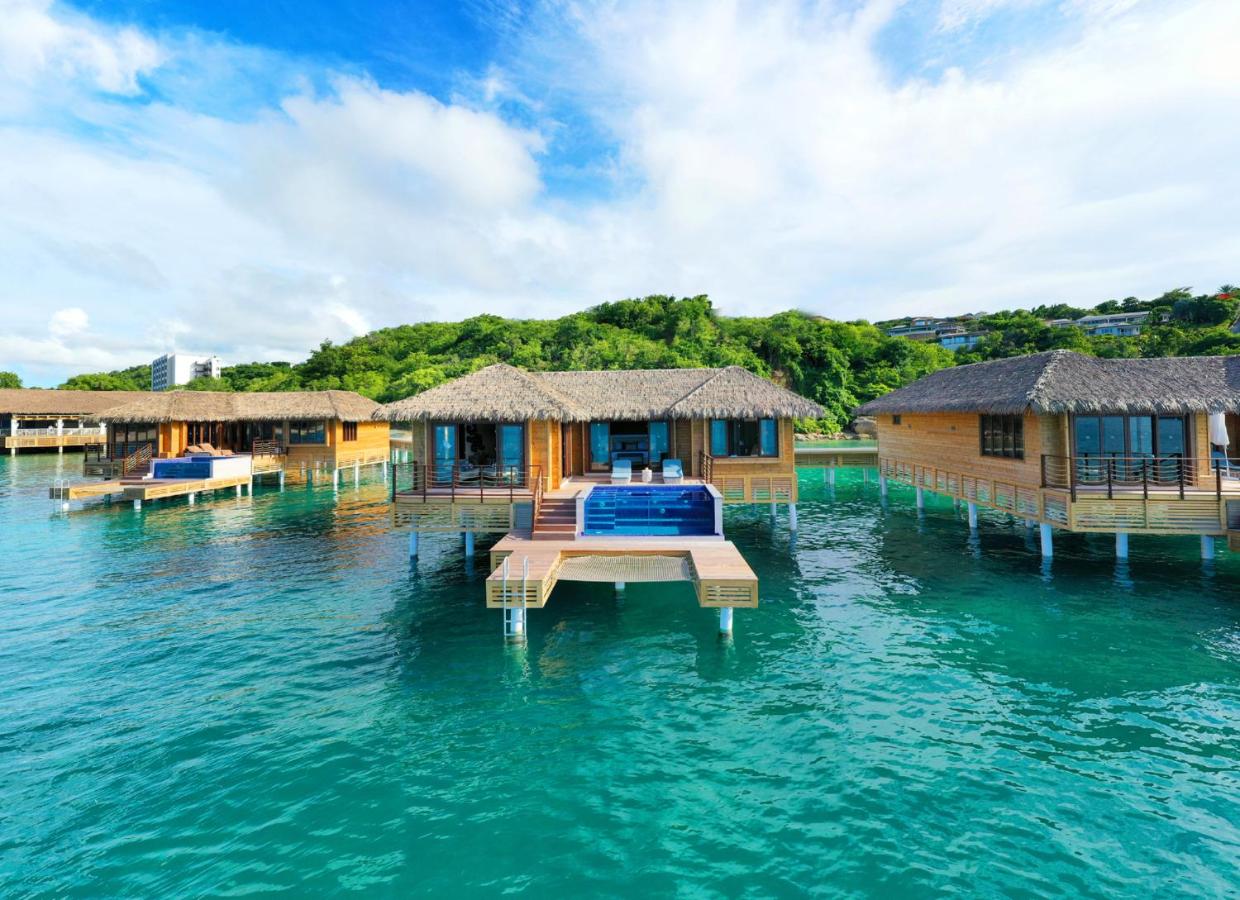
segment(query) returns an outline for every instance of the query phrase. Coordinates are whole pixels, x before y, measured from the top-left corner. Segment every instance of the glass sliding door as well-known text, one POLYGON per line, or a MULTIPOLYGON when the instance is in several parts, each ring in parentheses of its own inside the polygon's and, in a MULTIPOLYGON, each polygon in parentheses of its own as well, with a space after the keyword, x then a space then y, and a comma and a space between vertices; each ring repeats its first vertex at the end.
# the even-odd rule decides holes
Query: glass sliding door
POLYGON ((590 443, 590 458, 592 466, 610 468, 610 427, 608 422, 591 422, 589 427, 590 443))
POLYGON ((1157 454, 1159 458, 1159 480, 1167 482, 1178 482, 1182 474, 1186 479, 1189 473, 1182 471, 1186 449, 1185 421, 1181 416, 1160 416, 1157 420, 1157 454))
POLYGON ((659 466, 664 458, 668 453, 670 448, 668 423, 664 421, 651 421, 649 425, 649 439, 648 464, 652 466, 659 466))
POLYGON ((1150 416, 1136 416, 1128 418, 1128 450, 1130 474, 1134 480, 1146 477, 1154 452, 1153 421, 1150 416))
POLYGON ((440 424, 433 427, 433 446, 434 452, 433 479, 436 484, 451 484, 457 459, 457 426, 453 424, 440 424))
POLYGON ((524 482, 525 437, 524 426, 520 424, 504 424, 499 427, 499 451, 501 470, 501 477, 507 481, 524 482))

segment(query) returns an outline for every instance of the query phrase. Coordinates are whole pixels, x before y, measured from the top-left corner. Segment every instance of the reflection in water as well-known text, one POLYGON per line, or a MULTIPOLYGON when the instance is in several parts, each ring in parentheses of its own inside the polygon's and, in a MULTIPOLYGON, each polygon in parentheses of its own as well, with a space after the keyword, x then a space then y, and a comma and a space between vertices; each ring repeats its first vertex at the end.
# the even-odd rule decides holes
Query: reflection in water
POLYGON ((813 473, 802 478, 797 535, 760 507, 728 509, 726 529, 760 577, 761 607, 736 611, 733 636, 719 636, 717 611, 700 609, 689 585, 630 584, 619 599, 610 585, 564 584, 528 620, 528 644, 506 644, 499 612, 483 607, 487 539, 468 563, 457 535, 426 535, 411 565, 405 536, 388 531, 385 487, 376 475, 333 496, 329 482, 283 493, 261 486, 249 497, 55 515, 45 493, 58 459, 0 460, 0 513, 6 526, 0 570, 0 777, 6 788, 0 855, 5 894, 170 895, 255 891, 483 894, 512 888, 545 894, 786 896, 828 882, 834 894, 942 894, 1153 893, 1235 894, 1235 723, 1240 696, 1240 560, 1226 552, 1204 565, 1193 540, 1144 538, 1119 562, 1104 541, 1057 533, 1053 572, 1024 525, 984 512, 975 534, 945 499, 927 495, 924 516, 914 511, 911 490, 893 484, 886 505, 858 473, 840 473, 834 493, 813 473))

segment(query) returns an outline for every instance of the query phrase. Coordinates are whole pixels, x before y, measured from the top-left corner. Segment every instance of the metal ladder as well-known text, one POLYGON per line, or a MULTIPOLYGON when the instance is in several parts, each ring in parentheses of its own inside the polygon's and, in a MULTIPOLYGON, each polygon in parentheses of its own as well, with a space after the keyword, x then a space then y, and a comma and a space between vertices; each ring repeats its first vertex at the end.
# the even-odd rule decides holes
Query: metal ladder
POLYGON ((54 480, 51 494, 53 501, 61 503, 62 508, 68 509, 70 479, 64 478, 54 480))
POLYGON ((502 607, 504 635, 507 639, 525 640, 524 628, 526 624, 528 569, 528 557, 524 557, 519 598, 514 603, 509 585, 510 581, 510 556, 506 556, 502 563, 501 601, 502 607), (519 622, 522 627, 518 628, 519 622))

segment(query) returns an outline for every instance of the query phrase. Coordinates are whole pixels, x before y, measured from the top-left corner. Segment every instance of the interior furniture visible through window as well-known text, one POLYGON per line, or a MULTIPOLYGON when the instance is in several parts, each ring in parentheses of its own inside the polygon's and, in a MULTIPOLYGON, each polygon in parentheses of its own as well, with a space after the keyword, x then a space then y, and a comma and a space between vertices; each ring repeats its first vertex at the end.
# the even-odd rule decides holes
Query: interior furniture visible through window
POLYGON ((1112 475, 1127 478, 1140 477, 1143 470, 1152 478, 1159 480, 1179 480, 1179 462, 1188 452, 1186 419, 1181 416, 1128 415, 1086 416, 1073 416, 1073 437, 1078 477, 1087 478, 1094 476, 1093 468, 1100 468, 1104 460, 1110 460, 1112 475), (1148 461, 1158 459, 1157 465, 1148 461))
POLYGON ((153 423, 127 423, 113 425, 110 429, 110 448, 109 452, 112 459, 123 459, 131 455, 144 446, 150 446, 153 453, 157 447, 158 437, 158 426, 153 423))
POLYGON ((778 457, 778 432, 777 423, 775 419, 748 420, 716 419, 710 421, 710 452, 713 457, 778 457))
POLYGON ((1015 415, 991 415, 985 414, 980 416, 980 455, 1020 459, 1024 459, 1023 417, 1015 415))
POLYGON ((437 423, 432 426, 434 477, 437 482, 446 483, 452 478, 455 470, 464 476, 474 473, 518 481, 523 480, 525 464, 525 426, 520 423, 437 423))

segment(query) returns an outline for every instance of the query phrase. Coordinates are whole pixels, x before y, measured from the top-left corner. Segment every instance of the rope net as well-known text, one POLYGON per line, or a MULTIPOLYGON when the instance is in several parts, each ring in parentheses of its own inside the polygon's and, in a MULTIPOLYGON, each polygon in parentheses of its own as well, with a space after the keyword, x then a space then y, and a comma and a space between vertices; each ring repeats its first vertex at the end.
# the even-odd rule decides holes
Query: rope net
POLYGON ((593 582, 656 582, 693 581, 693 572, 687 557, 650 555, 609 556, 603 555, 571 556, 563 560, 556 574, 557 580, 593 582))

